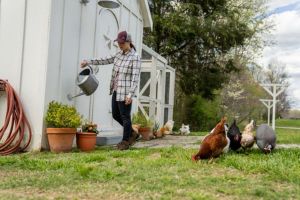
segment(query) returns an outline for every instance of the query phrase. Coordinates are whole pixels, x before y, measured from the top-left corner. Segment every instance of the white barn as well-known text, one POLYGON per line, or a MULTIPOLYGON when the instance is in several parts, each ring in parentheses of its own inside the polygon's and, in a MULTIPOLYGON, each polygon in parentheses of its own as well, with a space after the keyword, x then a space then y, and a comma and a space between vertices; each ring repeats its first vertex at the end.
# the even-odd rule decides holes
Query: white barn
MULTIPOLYGON (((20 96, 27 116, 33 130, 33 139, 30 146, 30 150, 39 150, 47 147, 47 142, 45 132, 44 116, 49 102, 53 100, 75 105, 80 113, 86 118, 92 120, 100 125, 101 134, 117 132, 121 133, 121 127, 113 121, 111 114, 111 96, 109 96, 109 80, 111 76, 112 65, 100 66, 97 76, 100 83, 98 88, 94 95, 88 97, 84 96, 76 98, 71 101, 67 99, 67 94, 77 94, 79 90, 75 83, 75 79, 78 73, 81 60, 88 58, 100 58, 117 52, 117 45, 112 42, 119 31, 126 30, 132 34, 134 43, 140 56, 142 52, 143 28, 152 28, 152 21, 147 0, 119 0, 120 7, 116 9, 106 9, 97 5, 97 0, 0 0, 0 79, 7 79, 13 86, 20 96)), ((0 110, 5 112, 5 96, 0 94, 0 110)), ((160 121, 172 118, 172 112, 167 116, 155 117, 160 121)), ((0 112, 0 127, 3 121, 4 114, 0 112)), ((174 73, 169 80, 174 86, 174 73)), ((140 103, 134 101, 134 111, 140 103)), ((167 107, 172 107, 170 102, 167 107)), ((160 106, 166 106, 162 102, 160 106)), ((156 113, 162 115, 160 111, 156 113)))

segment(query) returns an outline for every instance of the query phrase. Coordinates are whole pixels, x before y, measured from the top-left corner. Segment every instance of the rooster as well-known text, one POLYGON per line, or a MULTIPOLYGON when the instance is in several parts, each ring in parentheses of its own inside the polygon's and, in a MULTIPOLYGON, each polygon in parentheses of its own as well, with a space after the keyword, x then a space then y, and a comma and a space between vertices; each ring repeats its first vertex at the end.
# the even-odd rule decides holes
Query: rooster
POLYGON ((228 141, 226 137, 225 126, 226 118, 223 118, 216 126, 211 133, 206 136, 203 140, 200 146, 200 149, 198 153, 192 156, 192 161, 196 161, 200 159, 206 159, 215 158, 221 155, 223 152, 228 143, 228 141))
POLYGON ((244 129, 243 134, 242 132, 241 145, 244 150, 245 150, 252 147, 253 146, 255 142, 254 129, 254 120, 250 120, 252 121, 247 125, 246 126, 244 129))
POLYGON ((237 125, 236 124, 236 120, 234 120, 234 121, 231 125, 228 131, 228 136, 230 140, 230 149, 234 150, 234 151, 238 150, 241 146, 241 140, 242 136, 240 135, 242 135, 237 125))

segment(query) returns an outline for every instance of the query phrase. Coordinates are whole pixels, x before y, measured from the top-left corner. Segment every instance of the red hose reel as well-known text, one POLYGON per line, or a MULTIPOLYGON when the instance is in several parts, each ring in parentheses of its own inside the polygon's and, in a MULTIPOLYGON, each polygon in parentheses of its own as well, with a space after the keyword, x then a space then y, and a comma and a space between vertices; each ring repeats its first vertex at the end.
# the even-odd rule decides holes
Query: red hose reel
POLYGON ((24 151, 29 145, 32 137, 32 133, 31 128, 25 114, 20 100, 18 96, 12 86, 5 80, 0 79, 0 92, 5 92, 7 96, 7 109, 3 125, 0 130, 0 155, 7 155, 15 153, 24 151))

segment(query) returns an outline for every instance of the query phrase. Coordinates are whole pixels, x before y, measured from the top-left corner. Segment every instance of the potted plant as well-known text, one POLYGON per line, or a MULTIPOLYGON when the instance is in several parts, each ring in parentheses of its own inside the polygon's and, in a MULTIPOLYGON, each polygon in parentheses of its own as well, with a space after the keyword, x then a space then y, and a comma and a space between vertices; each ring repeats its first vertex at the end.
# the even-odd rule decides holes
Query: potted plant
POLYGON ((139 113, 133 114, 133 116, 132 123, 140 126, 138 131, 140 132, 138 133, 142 135, 142 139, 147 140, 151 140, 149 139, 153 138, 152 128, 153 122, 149 119, 147 119, 141 112, 137 112, 139 113))
POLYGON ((46 130, 48 138, 50 148, 51 152, 59 153, 60 152, 66 152, 71 151, 74 138, 78 128, 81 123, 81 115, 79 114, 74 106, 65 105, 55 101, 49 102, 49 104, 45 119, 47 126, 47 130, 46 130))
POLYGON ((81 130, 81 132, 78 132, 76 136, 76 139, 77 147, 82 151, 88 152, 93 150, 95 149, 96 141, 96 136, 99 132, 97 129, 97 124, 95 124, 92 122, 87 122, 87 121, 82 125, 81 130))

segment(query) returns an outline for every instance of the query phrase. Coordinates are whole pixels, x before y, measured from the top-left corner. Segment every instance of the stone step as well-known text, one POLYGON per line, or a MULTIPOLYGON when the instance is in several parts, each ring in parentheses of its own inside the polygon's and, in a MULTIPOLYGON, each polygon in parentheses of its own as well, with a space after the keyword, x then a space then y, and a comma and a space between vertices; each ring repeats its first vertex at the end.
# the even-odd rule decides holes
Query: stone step
POLYGON ((120 143, 122 139, 122 130, 118 129, 114 130, 106 131, 101 131, 97 136, 96 145, 114 145, 120 143))

